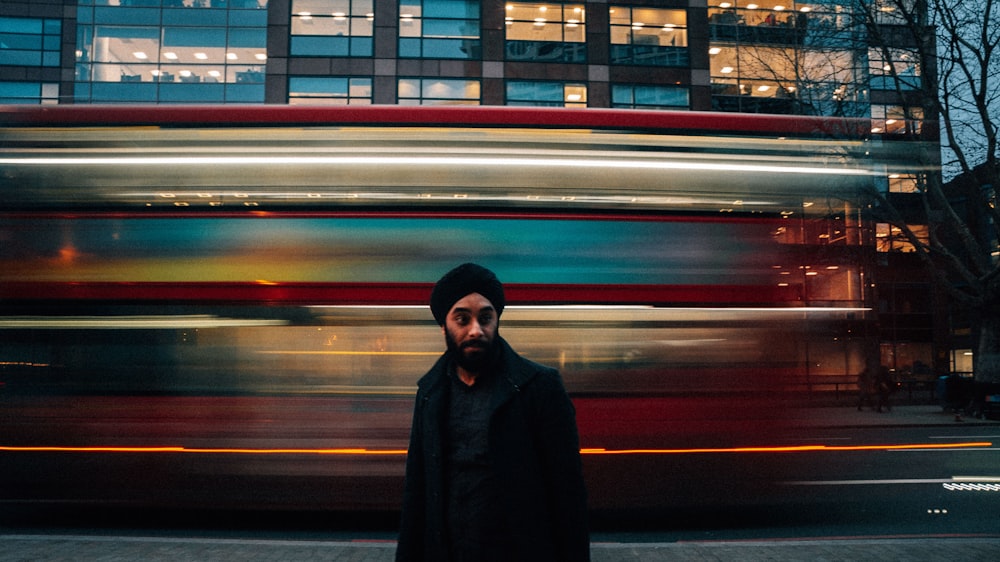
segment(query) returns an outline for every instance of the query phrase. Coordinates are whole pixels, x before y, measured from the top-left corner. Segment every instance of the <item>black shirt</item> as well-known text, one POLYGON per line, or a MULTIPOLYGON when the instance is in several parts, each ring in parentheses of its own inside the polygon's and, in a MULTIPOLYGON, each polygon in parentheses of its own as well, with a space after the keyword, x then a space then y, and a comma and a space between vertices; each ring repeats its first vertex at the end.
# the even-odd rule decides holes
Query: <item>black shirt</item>
POLYGON ((450 389, 449 412, 447 423, 447 462, 448 470, 447 489, 448 493, 447 514, 449 537, 453 561, 488 560, 491 554, 501 551, 495 546, 505 539, 496 503, 502 499, 491 463, 488 444, 491 400, 496 383, 496 375, 480 375, 471 387, 459 379, 453 365, 449 372, 450 389))

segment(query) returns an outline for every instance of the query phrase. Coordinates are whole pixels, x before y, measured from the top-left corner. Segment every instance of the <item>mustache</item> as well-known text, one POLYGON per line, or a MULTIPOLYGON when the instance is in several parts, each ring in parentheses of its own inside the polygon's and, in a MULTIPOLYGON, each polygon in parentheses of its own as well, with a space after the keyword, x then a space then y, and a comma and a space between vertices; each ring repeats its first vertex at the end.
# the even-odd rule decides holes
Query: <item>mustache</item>
POLYGON ((459 349, 486 349, 489 347, 489 343, 485 340, 471 340, 462 343, 459 345, 459 349))

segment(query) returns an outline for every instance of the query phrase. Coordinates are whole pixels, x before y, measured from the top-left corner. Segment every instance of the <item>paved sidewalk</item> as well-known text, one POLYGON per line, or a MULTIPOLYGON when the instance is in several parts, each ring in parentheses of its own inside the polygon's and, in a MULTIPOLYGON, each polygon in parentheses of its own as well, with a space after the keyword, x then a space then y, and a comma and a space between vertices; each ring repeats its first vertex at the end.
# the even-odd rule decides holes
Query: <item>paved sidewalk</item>
POLYGON ((1000 420, 981 419, 965 416, 958 420, 953 412, 946 411, 939 405, 903 405, 893 407, 891 411, 879 413, 868 408, 859 411, 855 406, 846 405, 840 406, 809 407, 795 408, 789 412, 794 425, 810 427, 917 426, 950 425, 981 425, 1000 426, 1000 420))
MULTIPOLYGON (((395 544, 391 541, 355 542, 184 538, 47 535, 0 535, 0 560, 62 561, 81 560, 100 562, 144 560, 150 561, 196 560, 205 562, 238 560, 250 562, 313 560, 364 562, 388 562, 394 559, 395 544)), ((818 562, 823 561, 886 560, 952 561, 1000 561, 1000 535, 996 538, 912 538, 689 542, 663 543, 593 543, 591 550, 593 562, 720 561, 769 560, 818 562)))

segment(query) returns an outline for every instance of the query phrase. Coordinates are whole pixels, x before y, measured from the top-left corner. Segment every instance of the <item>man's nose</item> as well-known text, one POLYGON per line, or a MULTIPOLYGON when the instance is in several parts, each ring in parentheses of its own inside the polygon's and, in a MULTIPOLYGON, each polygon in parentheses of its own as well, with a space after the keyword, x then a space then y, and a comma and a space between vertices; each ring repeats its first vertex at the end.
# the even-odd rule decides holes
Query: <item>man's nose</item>
POLYGON ((483 330, 481 325, 479 321, 473 320, 469 326, 469 335, 473 337, 477 337, 483 334, 483 330))

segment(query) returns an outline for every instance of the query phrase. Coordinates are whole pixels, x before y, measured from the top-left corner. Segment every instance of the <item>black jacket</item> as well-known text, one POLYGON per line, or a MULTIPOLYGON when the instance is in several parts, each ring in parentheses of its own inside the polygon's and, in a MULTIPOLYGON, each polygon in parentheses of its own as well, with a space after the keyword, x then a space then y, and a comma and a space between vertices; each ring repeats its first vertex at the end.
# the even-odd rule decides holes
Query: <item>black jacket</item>
MULTIPOLYGON (((586 494, 583 479, 574 409, 557 371, 522 358, 500 337, 501 366, 491 405, 492 411, 489 428, 489 453, 492 466, 503 490, 504 501, 497 507, 511 532, 507 550, 498 558, 514 561, 572 561, 589 560, 589 539, 586 522, 586 494)), ((419 382, 408 451, 401 526, 396 561, 444 562, 448 557, 445 512, 445 455, 444 430, 448 409, 448 372, 450 357, 446 353, 419 382)))

